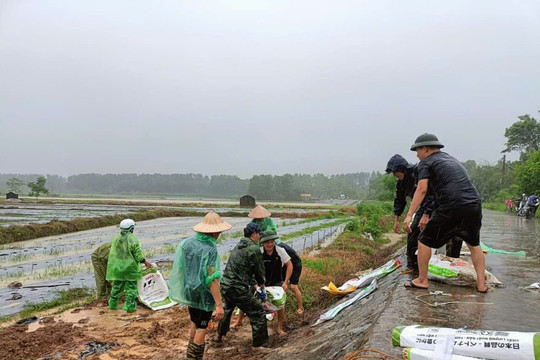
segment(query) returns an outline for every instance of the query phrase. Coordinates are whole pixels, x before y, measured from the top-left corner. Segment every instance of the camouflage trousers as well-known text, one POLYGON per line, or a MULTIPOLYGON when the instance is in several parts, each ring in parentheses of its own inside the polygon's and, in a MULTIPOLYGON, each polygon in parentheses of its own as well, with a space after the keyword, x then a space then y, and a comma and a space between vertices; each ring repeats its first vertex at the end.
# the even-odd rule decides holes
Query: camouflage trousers
POLYGON ((222 292, 224 312, 224 317, 220 322, 218 328, 218 336, 224 336, 229 332, 231 317, 236 306, 245 313, 249 319, 252 327, 253 346, 258 347, 264 345, 268 340, 268 334, 265 313, 259 300, 247 290, 242 291, 230 289, 222 292))
POLYGON ((106 276, 108 259, 107 257, 103 258, 92 254, 91 258, 94 271, 96 285, 97 293, 98 298, 104 298, 108 297, 109 293, 110 293, 111 287, 110 283, 106 280, 106 276))

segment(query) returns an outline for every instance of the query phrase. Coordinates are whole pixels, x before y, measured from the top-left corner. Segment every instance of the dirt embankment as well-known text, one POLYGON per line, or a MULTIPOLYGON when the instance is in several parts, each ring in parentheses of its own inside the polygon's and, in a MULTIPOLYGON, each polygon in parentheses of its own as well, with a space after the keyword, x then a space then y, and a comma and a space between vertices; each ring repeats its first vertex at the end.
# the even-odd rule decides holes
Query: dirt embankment
MULTIPOLYGON (((49 358, 78 359, 88 348, 88 343, 97 342, 112 346, 103 354, 90 354, 84 358, 90 360, 132 359, 145 360, 184 359, 189 335, 190 320, 186 309, 180 307, 154 312, 141 306, 135 314, 128 314, 123 311, 109 311, 104 303, 96 303, 91 306, 68 311, 29 325, 13 325, 0 330, 3 345, 0 349, 0 358, 19 360, 45 359, 49 358)), ((341 282, 351 277, 355 272, 384 263, 401 244, 394 239, 391 246, 384 246, 352 234, 348 232, 315 256, 304 257, 306 263, 300 283, 304 296, 305 316, 296 314, 296 304, 292 292, 288 301, 286 323, 288 330, 288 336, 278 336, 274 334, 275 321, 269 323, 270 343, 268 349, 254 349, 251 345, 251 329, 246 319, 243 326, 230 332, 222 343, 216 343, 216 324, 212 323, 207 340, 208 345, 204 358, 209 360, 228 359, 259 359, 275 355, 283 359, 284 350, 299 348, 317 339, 315 330, 310 326, 327 307, 338 300, 321 291, 320 287, 331 281, 341 282)), ((336 322, 330 322, 331 326, 339 327, 336 322)))

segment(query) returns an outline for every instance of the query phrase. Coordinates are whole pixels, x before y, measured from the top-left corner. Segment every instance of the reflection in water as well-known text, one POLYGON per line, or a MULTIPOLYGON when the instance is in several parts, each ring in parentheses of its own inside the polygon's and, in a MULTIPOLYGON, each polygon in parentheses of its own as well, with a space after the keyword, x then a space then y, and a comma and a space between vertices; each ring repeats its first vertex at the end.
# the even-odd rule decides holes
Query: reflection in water
POLYGON ((493 303, 493 305, 481 304, 468 304, 464 303, 433 308, 414 300, 414 297, 422 293, 406 291, 401 305, 403 314, 407 314, 405 324, 419 324, 457 328, 461 327, 523 331, 540 331, 540 292, 525 292, 519 288, 540 281, 540 227, 535 221, 523 219, 516 216, 492 211, 484 210, 483 224, 481 234, 481 240, 487 245, 493 248, 509 251, 516 251, 525 250, 527 257, 520 256, 497 254, 486 254, 486 269, 492 273, 505 285, 501 288, 491 289, 488 294, 481 294, 476 292, 475 288, 467 288, 430 282, 430 290, 434 291, 441 290, 447 293, 452 293, 464 295, 469 294, 478 295, 474 298, 428 297, 423 299, 432 302, 442 302, 458 300, 465 301, 493 303))

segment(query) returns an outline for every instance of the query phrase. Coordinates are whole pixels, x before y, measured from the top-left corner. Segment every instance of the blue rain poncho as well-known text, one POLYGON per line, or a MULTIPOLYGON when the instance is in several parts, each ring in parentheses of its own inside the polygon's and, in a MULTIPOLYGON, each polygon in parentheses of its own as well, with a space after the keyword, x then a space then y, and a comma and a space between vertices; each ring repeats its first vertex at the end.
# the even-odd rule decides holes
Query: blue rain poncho
POLYGON ((145 259, 142 251, 141 244, 138 238, 130 232, 122 232, 113 240, 109 254, 107 267, 106 280, 111 281, 137 281, 142 278, 141 262, 145 259))
POLYGON ((194 236, 187 238, 178 245, 173 266, 171 277, 169 282, 170 294, 170 298, 175 301, 184 305, 206 311, 213 311, 215 308, 215 302, 210 289, 210 285, 214 279, 220 279, 221 275, 220 270, 220 258, 217 251, 216 240, 211 236, 207 234, 197 232, 194 236))

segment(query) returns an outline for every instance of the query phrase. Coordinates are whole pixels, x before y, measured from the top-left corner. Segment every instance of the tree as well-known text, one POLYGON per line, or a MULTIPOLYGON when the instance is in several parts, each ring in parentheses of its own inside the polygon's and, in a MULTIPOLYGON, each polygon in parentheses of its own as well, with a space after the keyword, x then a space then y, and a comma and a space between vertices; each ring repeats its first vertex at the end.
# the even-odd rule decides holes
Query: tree
POLYGON ((516 177, 522 191, 527 194, 540 194, 540 150, 537 150, 529 155, 527 161, 520 163, 516 164, 515 167, 516 177))
POLYGON ((22 188, 25 184, 22 180, 19 179, 14 177, 15 178, 11 178, 6 182, 7 188, 8 186, 8 191, 19 193, 22 188))
POLYGON ((520 120, 516 122, 509 127, 505 129, 505 133, 504 135, 507 139, 506 148, 501 152, 510 152, 515 150, 520 151, 522 160, 526 160, 527 154, 540 149, 540 122, 527 114, 518 117, 520 120))
POLYGON ((47 188, 45 187, 46 179, 44 176, 39 176, 34 184, 34 182, 30 182, 26 185, 30 188, 30 191, 29 196, 32 196, 39 197, 40 194, 48 194, 49 192, 47 188))

